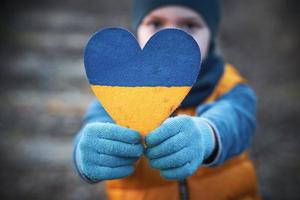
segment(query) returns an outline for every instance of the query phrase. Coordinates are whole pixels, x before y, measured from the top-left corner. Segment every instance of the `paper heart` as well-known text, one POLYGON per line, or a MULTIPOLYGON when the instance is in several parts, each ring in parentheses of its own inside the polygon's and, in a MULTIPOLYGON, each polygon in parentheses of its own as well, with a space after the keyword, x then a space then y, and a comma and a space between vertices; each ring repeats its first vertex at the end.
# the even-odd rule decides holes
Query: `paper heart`
POLYGON ((152 130, 159 126, 165 119, 169 117, 180 104, 188 93, 193 85, 197 77, 200 70, 200 50, 195 40, 190 35, 183 31, 178 29, 165 29, 156 33, 148 42, 142 50, 133 34, 122 28, 108 28, 95 33, 89 41, 85 49, 84 62, 87 76, 93 91, 96 96, 110 116, 114 119, 117 124, 136 130, 145 135, 152 130))

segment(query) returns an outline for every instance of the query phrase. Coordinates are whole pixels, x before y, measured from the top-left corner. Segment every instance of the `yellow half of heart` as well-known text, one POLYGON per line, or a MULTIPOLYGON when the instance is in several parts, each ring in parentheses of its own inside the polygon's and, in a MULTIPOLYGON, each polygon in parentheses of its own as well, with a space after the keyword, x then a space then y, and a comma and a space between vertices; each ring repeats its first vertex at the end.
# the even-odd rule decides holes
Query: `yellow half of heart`
POLYGON ((165 87, 157 86, 159 87, 134 87, 112 86, 106 86, 92 85, 91 87, 94 93, 105 109, 116 123, 122 126, 130 128, 139 132, 144 136, 151 131, 160 126, 161 123, 171 115, 183 100, 190 90, 192 88, 187 86, 165 87))

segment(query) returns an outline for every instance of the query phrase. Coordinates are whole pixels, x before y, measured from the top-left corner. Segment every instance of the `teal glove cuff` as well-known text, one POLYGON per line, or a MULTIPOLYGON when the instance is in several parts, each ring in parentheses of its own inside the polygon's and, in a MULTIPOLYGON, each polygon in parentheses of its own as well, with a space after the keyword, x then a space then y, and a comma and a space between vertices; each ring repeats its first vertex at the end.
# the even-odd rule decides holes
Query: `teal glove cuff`
POLYGON ((200 133, 202 138, 201 142, 203 143, 202 146, 205 147, 204 150, 204 160, 208 158, 212 153, 215 147, 215 143, 216 143, 213 129, 212 128, 206 121, 198 117, 192 117, 192 118, 197 125, 199 130, 199 135, 200 133))

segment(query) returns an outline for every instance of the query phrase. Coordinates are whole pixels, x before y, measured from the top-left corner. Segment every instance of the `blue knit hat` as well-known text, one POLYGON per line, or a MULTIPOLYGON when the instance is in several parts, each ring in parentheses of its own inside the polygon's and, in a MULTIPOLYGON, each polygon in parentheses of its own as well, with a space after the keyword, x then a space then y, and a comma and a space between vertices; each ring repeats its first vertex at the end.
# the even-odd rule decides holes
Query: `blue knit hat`
POLYGON ((221 16, 221 5, 220 0, 134 0, 132 17, 133 17, 132 21, 132 25, 135 31, 138 27, 142 21, 144 17, 156 8, 168 5, 178 5, 187 7, 192 9, 201 15, 207 24, 209 28, 211 31, 213 38, 216 36, 221 16))

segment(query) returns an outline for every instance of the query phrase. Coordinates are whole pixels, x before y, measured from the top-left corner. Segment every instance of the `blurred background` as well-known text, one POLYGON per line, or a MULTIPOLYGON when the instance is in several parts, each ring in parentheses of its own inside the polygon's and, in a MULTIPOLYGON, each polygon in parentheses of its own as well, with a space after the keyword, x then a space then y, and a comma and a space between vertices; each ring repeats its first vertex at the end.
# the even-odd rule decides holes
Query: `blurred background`
MULTIPOLYGON (((87 84, 82 61, 83 47, 92 33, 104 26, 117 26, 130 27, 130 18, 131 0, 69 0, 59 1, 43 0, 11 1, 6 0, 1 2, 0 21, 0 62, 1 66, 0 79, 0 130, 1 134, 0 145, 0 199, 61 199, 106 199, 102 184, 88 185, 79 178, 74 170, 71 157, 73 137, 79 129, 83 113, 90 101, 94 98, 87 84)), ((227 61, 235 65, 256 90, 259 99, 258 118, 259 125, 256 137, 251 146, 251 155, 257 170, 261 193, 264 199, 300 199, 300 124, 300 82, 299 75, 300 54, 299 36, 300 2, 295 0, 248 0, 244 1, 226 0, 224 6, 223 19, 220 37, 222 51, 227 61)))

